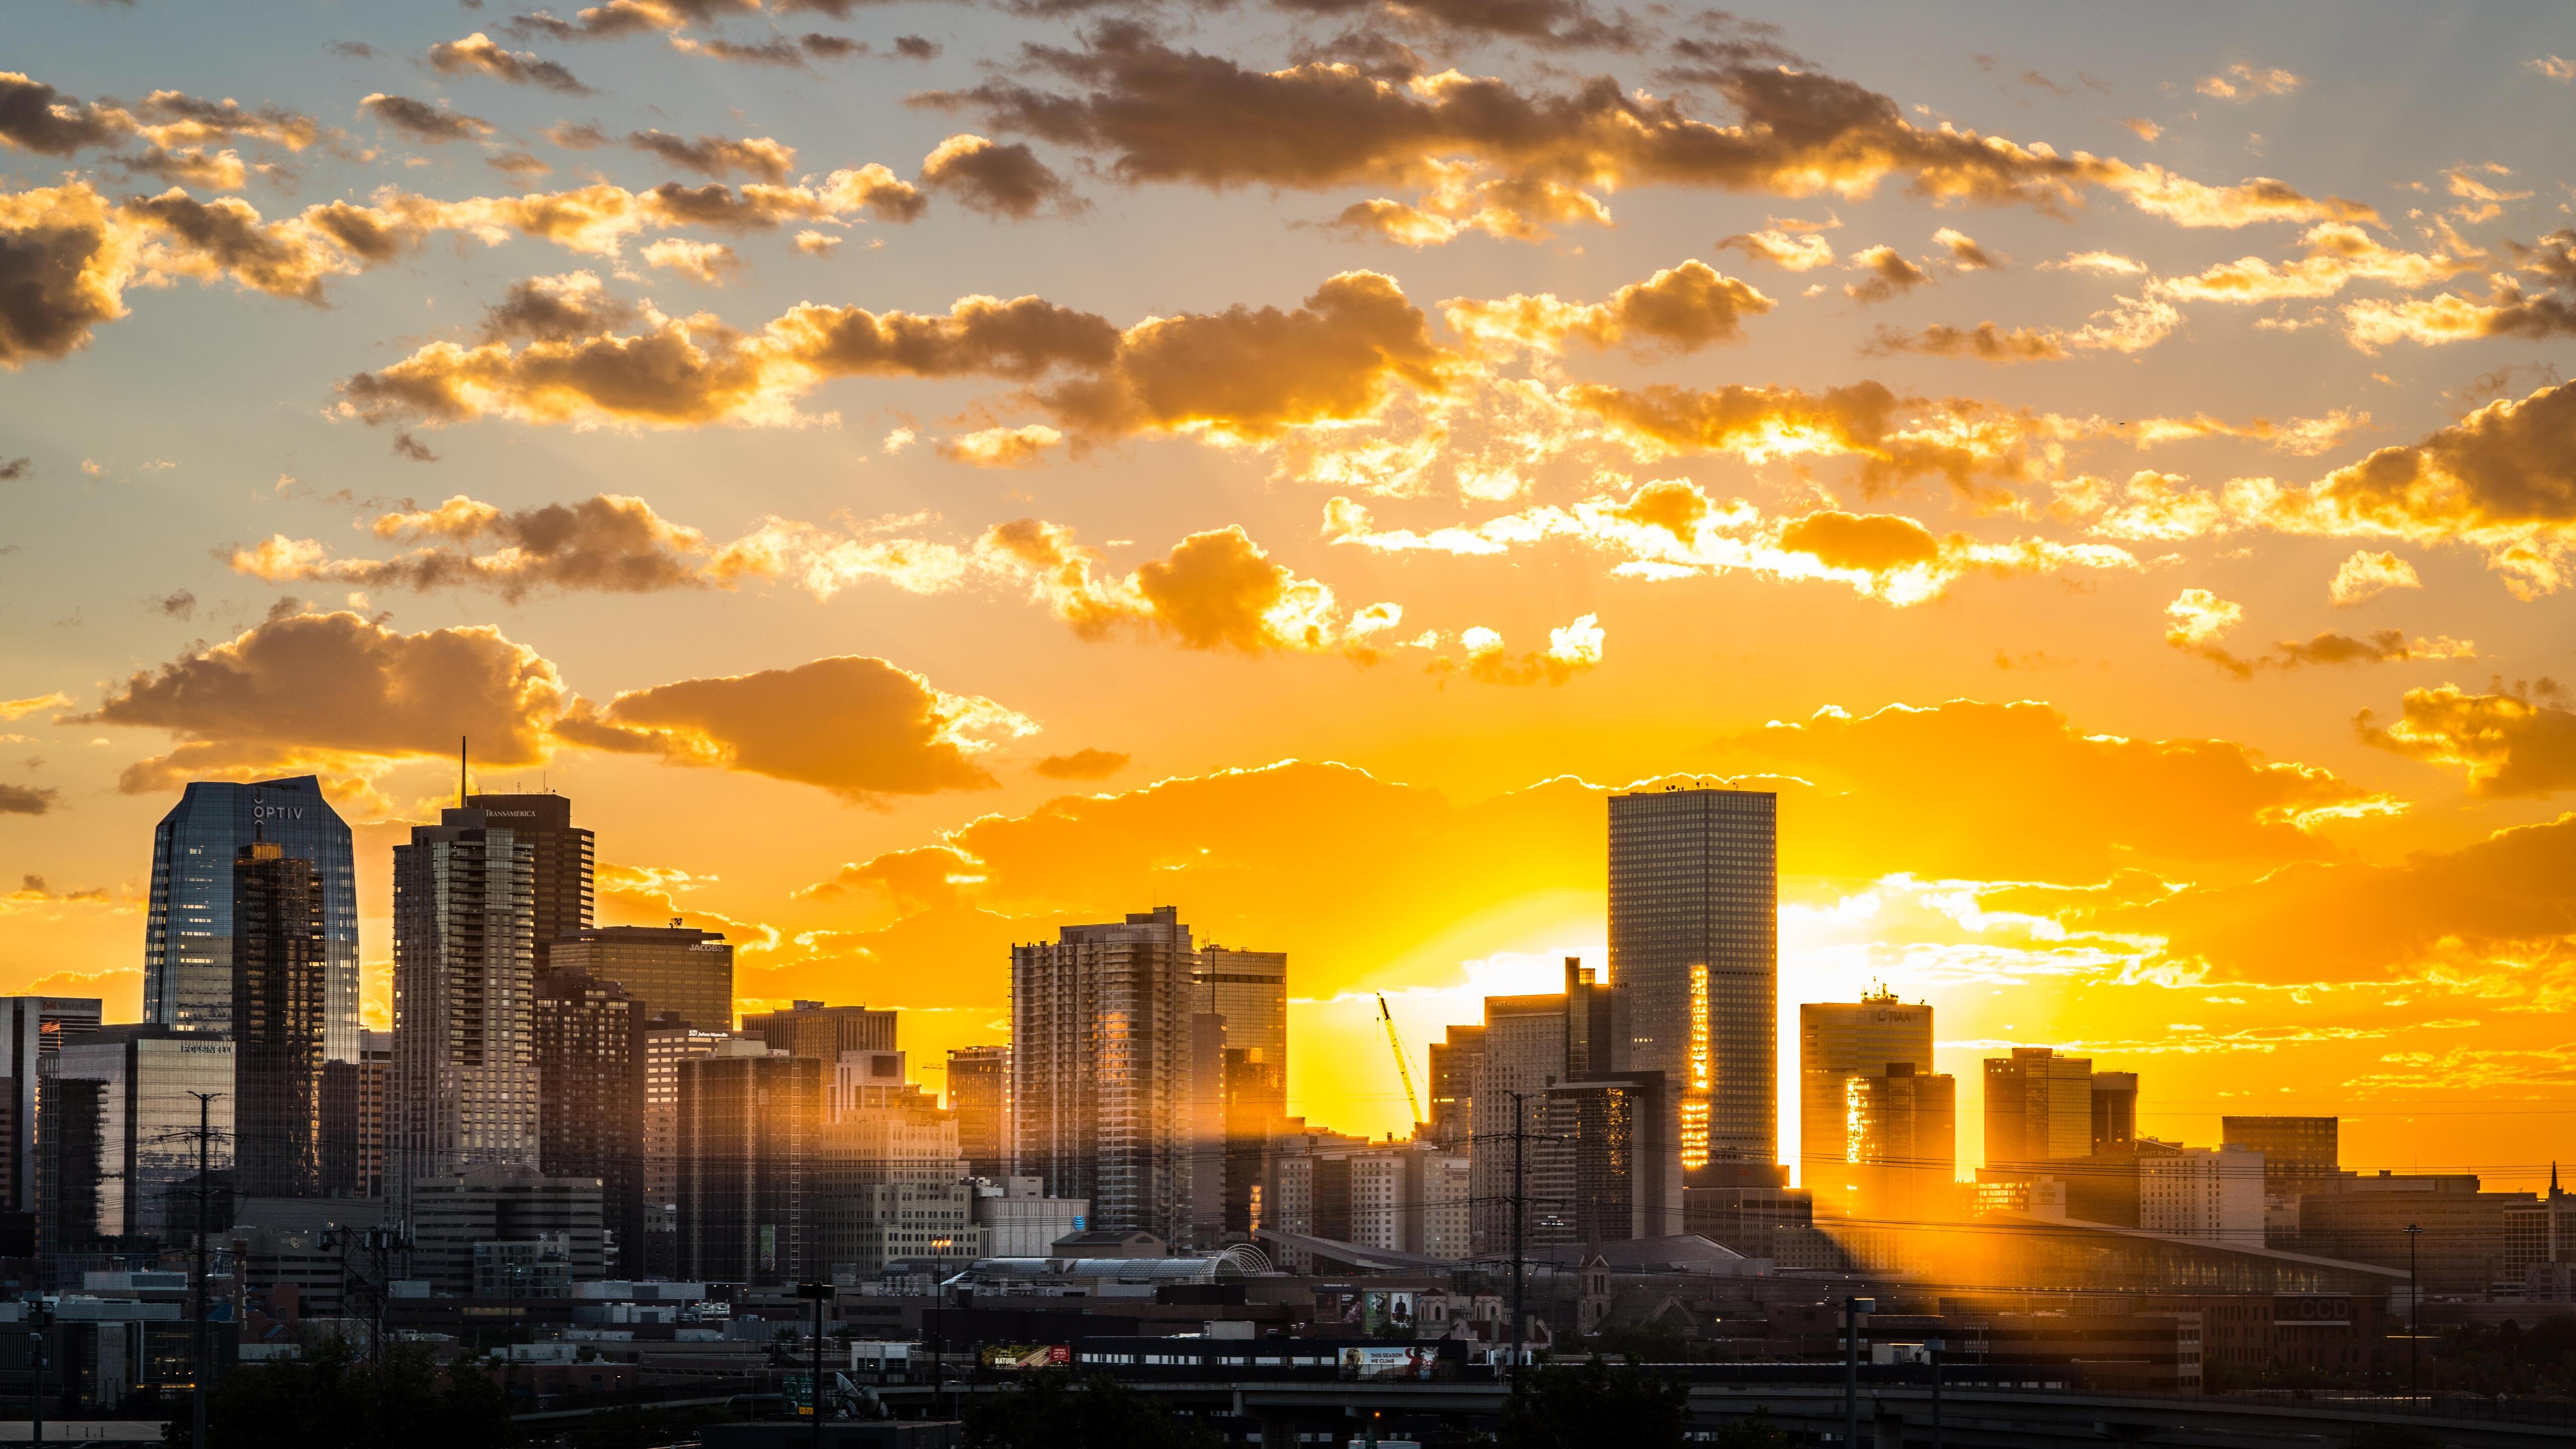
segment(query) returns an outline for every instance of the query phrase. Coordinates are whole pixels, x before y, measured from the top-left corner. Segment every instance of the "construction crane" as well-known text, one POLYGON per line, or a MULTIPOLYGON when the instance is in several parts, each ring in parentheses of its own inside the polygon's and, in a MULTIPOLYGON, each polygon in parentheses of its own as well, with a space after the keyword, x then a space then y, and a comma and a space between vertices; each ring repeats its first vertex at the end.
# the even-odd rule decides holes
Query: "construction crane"
POLYGON ((1390 1044, 1414 1121, 1418 1125, 1427 1122, 1402 1045, 1383 994, 1379 992, 1376 997, 1380 1007, 1382 1024, 1390 1044))

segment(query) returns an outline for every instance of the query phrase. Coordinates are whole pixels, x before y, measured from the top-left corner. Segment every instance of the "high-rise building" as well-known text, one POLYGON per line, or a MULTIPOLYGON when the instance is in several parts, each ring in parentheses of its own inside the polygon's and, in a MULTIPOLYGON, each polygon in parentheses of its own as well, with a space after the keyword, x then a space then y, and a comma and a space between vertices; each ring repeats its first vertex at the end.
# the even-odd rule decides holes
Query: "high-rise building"
POLYGON ((1218 1151, 1197 1150, 1192 1159, 1196 1241, 1204 1246, 1250 1233, 1270 1136, 1285 1119, 1287 1082, 1286 953, 1235 951, 1211 944, 1200 947, 1192 982, 1194 1140, 1222 1144, 1218 1151))
POLYGON ((105 1137, 107 1126, 106 1081, 48 1076, 40 1082, 38 1117, 41 1203, 36 1214, 39 1253, 91 1252, 99 1248, 101 1196, 108 1168, 105 1137))
POLYGON ((146 921, 144 1019, 192 1032, 230 1032, 234 999, 233 869, 243 847, 261 841, 279 845, 283 857, 307 861, 323 892, 325 1059, 355 1060, 360 1026, 358 930, 351 832, 324 797, 318 778, 305 776, 246 783, 193 781, 157 827, 146 921))
POLYGON ((726 1032, 696 1029, 675 1015, 661 1015, 648 1022, 642 1034, 640 1083, 641 1177, 642 1201, 641 1242, 620 1244, 626 1272, 643 1276, 668 1276, 678 1271, 677 1220, 679 1185, 678 1129, 679 1075, 682 1062, 705 1057, 733 1038, 726 1032))
POLYGON ((862 1006, 831 1006, 819 1001, 795 1000, 789 1010, 747 1014, 742 1019, 741 1035, 763 1041, 769 1048, 826 1062, 825 1077, 831 1076, 830 1064, 848 1051, 895 1051, 899 1013, 890 1009, 873 1009, 862 1006))
POLYGON ((325 1193, 334 1197, 373 1198, 383 1197, 392 1055, 392 1033, 362 1028, 359 1060, 326 1062, 323 1078, 325 1193))
POLYGON ((680 1274, 688 1278, 754 1284, 773 1284, 815 1278, 827 1273, 818 1221, 823 1062, 736 1038, 708 1055, 679 1062, 677 1130, 677 1247, 680 1274))
MULTIPOLYGON (((1210 1245, 1236 1208, 1249 1220, 1251 1183, 1244 1183, 1240 1203, 1225 1202, 1225 1051, 1230 1046, 1285 1051, 1285 1026, 1270 1023, 1268 1003, 1285 973, 1285 959, 1270 953, 1222 952, 1224 968, 1209 974, 1260 978, 1236 982, 1201 982, 1207 961, 1173 907, 1160 907, 1115 923, 1063 927, 1057 941, 1012 948, 1013 1100, 1019 1171, 1039 1177, 1050 1196, 1090 1198, 1095 1228, 1148 1231, 1174 1244, 1210 1245), (1239 987, 1254 1025, 1239 1044, 1221 1009, 1206 1011, 1205 991, 1239 987)), ((1267 1112, 1267 1087, 1246 1091, 1247 1111, 1267 1112)), ((1243 1080, 1257 1085, 1264 1079, 1255 1070, 1243 1080)))
POLYGON ((1932 1071, 1933 1011, 1927 1004, 1906 1004, 1882 989, 1854 1003, 1807 1003, 1800 1006, 1800 1172, 1818 1208, 1850 1215, 1897 1218, 1936 1205, 1937 1190, 1955 1174, 1955 1082, 1932 1071))
POLYGON ((1010 1053, 1009 1046, 972 1046, 950 1049, 947 1055, 946 1106, 956 1118, 960 1151, 971 1175, 999 1181, 1013 1173, 1009 1085, 1010 1053))
POLYGON ((1680 1171, 1692 1185, 1776 1179, 1777 797, 1770 792, 1670 787, 1613 796, 1609 801, 1609 985, 1629 998, 1631 1040, 1625 1070, 1662 1072, 1680 1171))
POLYGON ((1472 1141, 1475 1085, 1483 1049, 1483 1026, 1454 1024, 1446 1028, 1445 1041, 1429 1044, 1427 1070, 1429 1119, 1426 1136, 1442 1145, 1463 1148, 1472 1141))
POLYGON ((640 1247, 643 1228, 641 1115, 644 1103, 642 1068, 644 1026, 622 988, 571 970, 554 970, 539 975, 532 1009, 531 1038, 539 1085, 539 1168, 546 1176, 598 1179, 604 1220, 621 1252, 640 1247))
POLYGON ((0 1213, 31 1216, 39 1212, 39 1083, 55 1069, 61 1047, 99 1030, 102 1016, 100 999, 20 996, 0 998, 0 1032, 5 1032, 7 1079, 0 1096, 0 1161, 0 1213))
POLYGON ((2134 1145, 2137 1139, 2136 1122, 2138 1098, 2138 1075, 2133 1072, 2106 1072, 2094 1072, 2091 1081, 2092 1144, 2096 1152, 2116 1152, 2134 1145))
POLYGON ((2059 1056, 2052 1048, 2013 1048, 2010 1056, 1984 1060, 1983 1142, 1985 1167, 1994 1172, 2022 1171, 2048 1163, 2088 1157, 2092 1154, 2092 1060, 2059 1056))
POLYGON ((1532 1147, 1543 1145, 1546 1135, 1545 1092, 1566 1077, 1566 1011, 1562 994, 1486 997, 1481 1038, 1483 1045, 1473 1097, 1473 1150, 1472 1233, 1478 1254, 1501 1254, 1511 1250, 1515 1195, 1528 1200, 1521 1222, 1524 1247, 1570 1235, 1570 1204, 1530 1191, 1526 1181, 1538 1161, 1532 1147), (1522 1188, 1515 1194, 1516 1165, 1522 1188))
POLYGON ((2264 1154, 2231 1145, 2214 1149, 2186 1148, 2167 1154, 2137 1157, 2138 1225, 2143 1230, 2259 1248, 2265 1244, 2264 1154))
POLYGON ((648 1019, 669 1015, 700 1031, 731 1032, 734 1020, 732 948, 721 933, 678 927, 588 927, 551 942, 547 958, 550 969, 573 970, 622 986, 648 1019))
POLYGON ((536 969, 550 969, 552 943, 593 926, 595 853, 593 831, 572 825, 569 798, 554 793, 532 794, 475 794, 465 797, 465 807, 482 811, 488 825, 507 828, 532 847, 533 940, 536 969))
POLYGON ((2226 1116, 2222 1118, 2222 1142, 2263 1153, 2267 1189, 2277 1192, 2296 1192, 2339 1175, 2339 1118, 2331 1116, 2226 1116))
POLYGON ((168 1245, 194 1240, 200 1186, 208 1188, 207 1221, 216 1230, 229 1224, 228 1185, 235 1163, 235 1049, 232 1040, 208 1034, 182 1032, 160 1023, 106 1025, 64 1044, 53 1071, 57 1077, 103 1083, 100 1133, 102 1168, 96 1218, 99 1233, 168 1245), (207 1180, 199 1179, 202 1128, 207 1180))
POLYGON ((417 1178, 452 1177, 474 1167, 534 1169, 538 1158, 538 1088, 530 1038, 533 979, 533 845, 508 828, 488 824, 480 810, 444 810, 440 826, 414 826, 409 844, 396 847, 394 875, 394 1059, 388 1185, 395 1221, 410 1221, 409 1183, 417 1178))
POLYGON ((309 860, 288 856, 279 842, 260 840, 240 847, 234 866, 231 951, 233 986, 230 1016, 235 1046, 236 1189, 244 1196, 297 1198, 321 1196, 325 1189, 323 1095, 327 1032, 328 968, 325 885, 309 860))

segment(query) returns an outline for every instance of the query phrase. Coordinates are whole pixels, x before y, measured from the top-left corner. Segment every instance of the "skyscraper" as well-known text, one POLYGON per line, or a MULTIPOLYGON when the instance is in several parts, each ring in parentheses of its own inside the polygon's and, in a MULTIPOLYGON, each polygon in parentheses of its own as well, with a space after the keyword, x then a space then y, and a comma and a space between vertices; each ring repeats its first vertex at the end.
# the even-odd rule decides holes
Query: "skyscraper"
POLYGON ((538 1155, 538 1088, 529 1032, 533 977, 533 845, 508 828, 490 826, 480 810, 444 810, 440 826, 414 826, 409 844, 396 847, 394 877, 394 1052, 388 1188, 396 1221, 409 1219, 409 1183, 418 1177, 453 1176, 472 1166, 535 1167, 538 1155))
POLYGON ((325 888, 311 861, 288 856, 280 843, 262 840, 241 846, 233 870, 231 1019, 235 1046, 236 1191, 245 1196, 314 1198, 324 1192, 324 1088, 328 979, 325 888))
POLYGON ((2093 1147, 2097 1153, 2121 1151, 2135 1147, 2138 1094, 2138 1075, 2133 1072, 2095 1072, 2091 1078, 2090 1097, 2092 1119, 2091 1132, 2093 1147))
POLYGON ((475 794, 465 797, 465 807, 482 811, 488 825, 505 827, 532 846, 534 960, 538 971, 549 969, 551 943, 590 927, 593 921, 595 852, 593 831, 571 825, 569 798, 554 793, 532 794, 475 794))
POLYGON ((640 1243, 620 1244, 627 1271, 642 1276, 668 1276, 678 1271, 677 1210, 679 1187, 678 1131, 679 1075, 682 1062, 704 1057, 734 1038, 723 1032, 696 1029, 674 1014, 653 1017, 642 1030, 640 1070, 640 1120, 642 1211, 640 1243))
POLYGON ((1237 951, 1210 944, 1200 948, 1192 979, 1194 1108, 1199 1118, 1192 1135, 1201 1146, 1192 1157, 1194 1214, 1202 1244, 1250 1232, 1271 1135, 1285 1119, 1287 1080, 1286 953, 1237 951))
POLYGON ((229 1032, 234 1001, 233 867, 243 847, 259 840, 279 845, 283 857, 307 861, 323 896, 325 1059, 355 1060, 359 1052, 359 952, 351 832, 324 798, 317 777, 304 776, 247 783, 193 781, 156 829, 145 939, 144 1018, 186 1031, 229 1032))
POLYGON ((693 928, 612 926, 584 928, 552 942, 547 959, 550 969, 574 970, 620 985, 648 1019, 669 1015, 700 1031, 731 1032, 734 1023, 733 952, 722 934, 693 928))
POLYGON ((1472 1141, 1475 1088, 1483 1050, 1484 1026, 1453 1024, 1446 1028, 1445 1041, 1429 1044, 1427 1074, 1429 1123, 1427 1135, 1434 1141, 1464 1150, 1472 1141))
POLYGON ((2058 1056, 2052 1048, 2013 1048, 2010 1057, 1984 1059, 1984 1165, 1992 1171, 2023 1171, 2044 1163, 2088 1157, 2092 1154, 2092 1060, 2058 1056))
POLYGON ((0 1032, 5 1032, 6 1091, 0 1094, 0 1211, 31 1216, 39 1211, 39 1083, 53 1072, 63 1043, 79 1040, 100 1029, 102 1012, 100 999, 21 996, 0 998, 0 1032))
POLYGON ((1674 1143, 1688 1183, 1716 1185, 1737 1177, 1776 1182, 1777 801, 1770 792, 1670 787, 1610 797, 1609 806, 1609 985, 1629 997, 1632 1034, 1627 1069, 1663 1073, 1677 1130, 1663 1140, 1674 1143))
POLYGON ((828 1274, 829 1265, 820 1262, 819 1180, 823 1065, 817 1058, 794 1056, 736 1038, 709 1055, 679 1062, 677 1132, 679 1271, 687 1277, 769 1285, 828 1274))
POLYGON ((1195 1168, 1198 1153, 1222 1154, 1223 1139, 1199 1140, 1210 1128, 1205 1106, 1210 1074, 1197 1069, 1213 1037, 1194 991, 1203 960, 1173 907, 1160 907, 1115 923, 1063 927, 1057 941, 1012 948, 1013 1095, 1020 1172, 1041 1177, 1050 1196, 1091 1198, 1095 1227, 1152 1232, 1172 1243, 1188 1243, 1220 1219, 1195 1168))
POLYGON ((1473 1176, 1471 1232, 1478 1253, 1508 1253, 1512 1244, 1515 1154, 1524 1184, 1519 1196, 1545 1199, 1528 1204, 1523 1226, 1524 1246, 1561 1240, 1557 1225, 1570 1222, 1569 1205, 1550 1193, 1534 1194, 1525 1187, 1530 1171, 1539 1165, 1530 1148, 1548 1138, 1545 1092, 1566 1077, 1566 1002, 1561 994, 1486 997, 1477 1072, 1472 1095, 1473 1176))
POLYGON ((1932 1071, 1933 1011, 1927 1004, 1905 1004, 1883 989, 1856 1001, 1800 1005, 1800 1179, 1819 1207, 1877 1216, 1920 1203, 1932 1185, 1949 1181, 1955 1170, 1955 1146, 1941 1134, 1955 1132, 1955 1082, 1932 1071))
POLYGON ((324 1072, 325 1195, 364 1198, 383 1197, 393 1036, 388 1031, 361 1029, 360 1060, 327 1062, 324 1072))
POLYGON ((558 970, 539 974, 532 1012, 531 1039, 539 1086, 539 1165, 547 1177, 598 1178, 606 1224, 623 1250, 634 1251, 642 1240, 642 1058, 644 1022, 634 1015, 634 1005, 621 988, 577 972, 558 970))
POLYGON ((2310 1190, 2339 1176, 2339 1118, 2331 1116, 2245 1116, 2222 1116, 2222 1142, 2263 1153, 2268 1190, 2292 1193, 2310 1190))
POLYGON ((999 1181, 1012 1171, 1012 1141, 1009 1089, 1010 1047, 989 1045, 950 1049, 947 1055, 946 1107, 956 1118, 960 1154, 966 1158, 970 1174, 999 1181))

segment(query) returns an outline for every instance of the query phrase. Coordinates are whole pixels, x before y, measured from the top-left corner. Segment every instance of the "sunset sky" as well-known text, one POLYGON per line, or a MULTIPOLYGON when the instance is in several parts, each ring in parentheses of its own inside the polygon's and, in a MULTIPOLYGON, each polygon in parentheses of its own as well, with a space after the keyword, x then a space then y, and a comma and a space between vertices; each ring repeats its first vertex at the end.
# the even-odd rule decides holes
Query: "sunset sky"
POLYGON ((1412 1058, 1489 993, 1552 989, 1564 954, 1603 960, 1606 795, 1677 774, 1781 793, 1783 1014, 1881 982, 1936 1006, 1940 1067, 1961 1077, 1962 1168, 1975 1164, 1978 1059, 2055 1044, 2142 1075, 2142 1130, 2209 1146, 2224 1112, 2342 1113, 2346 1167, 2477 1170, 2495 1187, 2537 1187, 2576 1123, 2576 656, 2576 171, 2576 15, 2550 5, 1696 7, 1597 0, 619 1, 570 6, 21 1, 0 73, 0 879, 0 988, 95 995, 136 1016, 151 830, 185 780, 319 772, 356 832, 371 1020, 385 1016, 390 848, 453 792, 455 738, 472 736, 478 788, 556 788, 598 834, 604 920, 725 929, 746 1010, 800 996, 898 1007, 918 1078, 937 1088, 942 1049, 1006 1036, 1007 945, 1160 903, 1221 944, 1290 953, 1292 1111, 1377 1135, 1408 1121, 1372 994, 1386 992, 1412 1058))

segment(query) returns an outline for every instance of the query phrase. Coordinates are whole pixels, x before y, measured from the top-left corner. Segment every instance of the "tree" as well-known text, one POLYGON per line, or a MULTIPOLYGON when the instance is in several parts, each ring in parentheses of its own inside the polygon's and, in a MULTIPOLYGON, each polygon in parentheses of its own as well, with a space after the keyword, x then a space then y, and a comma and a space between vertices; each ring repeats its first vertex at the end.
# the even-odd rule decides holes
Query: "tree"
POLYGON ((1156 1401, 1104 1375, 1077 1380, 1065 1371, 1047 1370, 1030 1374, 1002 1392, 969 1407, 964 1434, 969 1449, 1216 1449, 1220 1441, 1202 1425, 1183 1420, 1156 1401))
MULTIPOLYGON (((307 1449, 499 1449, 517 1440, 506 1393, 480 1366, 462 1357, 443 1369, 425 1345, 389 1344, 380 1363, 361 1360, 347 1343, 334 1339, 317 1346, 307 1358, 240 1366, 217 1383, 208 1401, 208 1449, 267 1449, 284 1444, 307 1449)), ((181 1412, 172 1417, 167 1442, 185 1443, 189 1416, 181 1412)))
POLYGON ((1687 1416, 1688 1384, 1644 1371, 1633 1360, 1615 1373, 1604 1360, 1596 1358, 1578 1367, 1543 1366, 1527 1376, 1522 1389, 1506 1402, 1497 1442, 1505 1449, 1663 1449, 1681 1445, 1687 1416))

